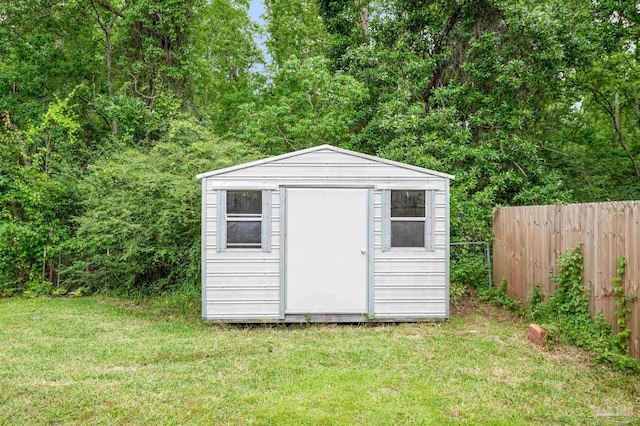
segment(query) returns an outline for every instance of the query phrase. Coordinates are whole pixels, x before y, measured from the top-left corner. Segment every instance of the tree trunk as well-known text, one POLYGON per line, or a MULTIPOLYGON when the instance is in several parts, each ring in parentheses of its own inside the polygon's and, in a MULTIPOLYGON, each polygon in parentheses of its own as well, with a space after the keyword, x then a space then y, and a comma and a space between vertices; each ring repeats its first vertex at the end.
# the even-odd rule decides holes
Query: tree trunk
POLYGON ((113 96, 112 71, 112 54, 111 37, 112 27, 114 20, 112 19, 107 25, 105 31, 106 56, 107 78, 108 95, 110 100, 113 96))
POLYGON ((361 24, 364 35, 368 37, 370 32, 369 27, 369 18, 368 7, 363 5, 360 9, 360 16, 361 24))
MULTIPOLYGON (((113 25, 115 21, 116 17, 114 16, 107 24, 105 30, 106 57, 107 75, 107 79, 108 97, 112 102, 113 96, 112 66, 112 50, 111 37, 113 25)), ((118 122, 116 118, 113 118, 111 122, 111 129, 113 134, 118 134, 118 122)))
POLYGON ((614 115, 613 119, 616 132, 618 137, 619 143, 630 159, 634 168, 636 176, 640 179, 640 168, 632 153, 630 151, 627 145, 623 135, 621 122, 620 99, 620 94, 616 93, 614 97, 614 115))
POLYGON ((53 262, 49 262, 48 265, 49 272, 48 276, 50 284, 51 283, 53 283, 54 265, 54 263, 53 262))
MULTIPOLYGON (((116 9, 107 2, 100 0, 91 0, 91 4, 94 10, 96 17, 96 21, 105 34, 106 58, 106 65, 108 97, 111 101, 113 97, 112 57, 112 42, 111 44, 113 26, 118 17, 122 18, 124 11, 130 6, 126 3, 118 10, 116 9), (103 21, 96 7, 96 3, 105 10, 109 11, 112 15, 111 19, 107 22, 103 21)), ((111 127, 112 133, 116 134, 118 131, 118 122, 114 119, 111 123, 111 127)))

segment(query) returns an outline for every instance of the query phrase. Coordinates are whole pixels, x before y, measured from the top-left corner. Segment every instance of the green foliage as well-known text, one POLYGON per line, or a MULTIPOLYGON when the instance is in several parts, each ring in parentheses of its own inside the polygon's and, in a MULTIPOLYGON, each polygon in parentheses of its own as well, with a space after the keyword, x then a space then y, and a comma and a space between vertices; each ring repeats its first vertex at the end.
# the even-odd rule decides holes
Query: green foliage
POLYGON ((68 292, 69 296, 74 297, 82 297, 87 295, 91 293, 91 291, 89 287, 85 286, 79 286, 81 287, 77 287, 75 290, 68 292))
POLYGON ((576 74, 570 83, 583 93, 579 109, 575 109, 566 117, 566 128, 557 133, 558 145, 562 154, 557 159, 559 165, 567 169, 567 182, 578 198, 599 201, 637 199, 640 192, 640 150, 638 125, 637 94, 640 89, 640 67, 634 53, 626 52, 603 54, 601 59, 595 61, 591 67, 576 74))
POLYGON ((202 10, 202 18, 197 29, 197 37, 194 41, 194 52, 191 65, 194 69, 191 74, 194 109, 211 119, 214 131, 218 134, 225 134, 231 126, 236 125, 240 106, 256 97, 254 92, 258 79, 253 71, 254 67, 263 64, 262 54, 256 45, 254 37, 260 30, 248 15, 248 1, 244 0, 233 1, 217 0, 206 3, 202 10))
POLYGON ((519 315, 523 315, 524 311, 521 303, 509 297, 507 293, 507 280, 502 280, 500 287, 492 287, 480 289, 478 292, 478 296, 479 300, 499 306, 509 309, 519 315))
POLYGON ((567 320, 573 320, 575 317, 577 321, 582 321, 586 318, 589 318, 588 303, 588 295, 582 281, 582 272, 584 268, 583 259, 580 246, 578 246, 573 249, 569 250, 561 255, 557 260, 558 274, 553 278, 557 286, 557 291, 550 300, 553 309, 562 317, 568 317, 567 320))
POLYGON ((183 282, 170 291, 158 296, 152 297, 146 301, 155 309, 165 315, 174 315, 189 318, 193 317, 200 312, 202 299, 200 282, 183 282))
POLYGON ((44 249, 56 246, 69 237, 69 217, 74 207, 77 194, 71 186, 61 178, 51 177, 33 167, 16 167, 0 170, 0 294, 9 295, 19 293, 26 288, 27 284, 40 279, 44 249))
POLYGON ((75 252, 77 260, 65 274, 69 286, 87 286, 93 290, 110 289, 132 296, 164 292, 181 285, 190 285, 199 281, 200 233, 200 184, 194 177, 197 173, 254 159, 255 155, 249 148, 238 143, 222 141, 194 122, 179 120, 171 123, 164 139, 148 151, 128 150, 97 162, 79 186, 84 195, 83 212, 77 219, 78 228, 76 237, 68 246, 75 252))
POLYGON ((531 310, 534 310, 540 306, 544 301, 544 294, 541 290, 541 288, 540 284, 536 283, 534 283, 534 288, 530 295, 529 300, 529 306, 531 310))
POLYGON ((97 75, 100 75, 101 59, 99 55, 92 54, 99 48, 99 37, 93 30, 91 22, 84 14, 85 1, 74 0, 62 2, 55 0, 26 0, 15 2, 11 1, 1 2, 0 11, 0 114, 6 110, 14 117, 19 129, 31 122, 38 121, 48 103, 52 101, 56 95, 62 98, 80 84, 93 82, 97 75))
POLYGON ((291 0, 287 1, 268 1, 264 2, 266 10, 267 27, 268 37, 266 45, 275 65, 282 68, 287 61, 296 58, 303 61, 310 57, 322 56, 326 49, 325 42, 327 38, 327 34, 320 17, 317 3, 303 0, 291 0))
POLYGON ((18 294, 24 292, 35 295, 49 293, 42 277, 48 277, 53 271, 53 266, 45 254, 69 238, 71 233, 71 218, 77 207, 78 194, 74 184, 78 173, 70 166, 83 158, 85 144, 80 140, 81 126, 75 103, 75 87, 65 98, 55 97, 44 109, 42 116, 37 120, 26 122, 22 129, 17 127, 8 112, 4 114, 4 129, 0 131, 0 231, 0 294, 18 294))
POLYGON ((325 42, 327 56, 340 68, 344 65, 343 62, 348 61, 348 53, 354 46, 358 46, 367 41, 369 36, 370 26, 370 11, 372 11, 373 2, 365 1, 361 1, 347 2, 339 0, 318 0, 319 11, 325 27, 331 36, 325 42))
POLYGON ((347 51, 340 62, 343 70, 361 80, 370 94, 369 108, 364 110, 363 129, 352 144, 357 149, 376 153, 387 158, 455 174, 451 200, 452 236, 459 240, 489 240, 491 236, 491 213, 496 206, 552 203, 570 200, 570 195, 563 186, 562 174, 552 169, 540 144, 540 135, 546 131, 546 126, 557 127, 546 111, 562 93, 557 88, 563 84, 557 70, 576 65, 568 51, 572 45, 564 42, 568 23, 559 14, 547 15, 541 20, 539 6, 530 2, 513 6, 487 1, 435 3, 429 6, 411 2, 398 1, 370 5, 370 15, 378 17, 371 22, 371 41, 365 41, 347 51))
POLYGON ((354 78, 343 74, 333 74, 329 71, 327 60, 321 57, 315 57, 302 61, 292 58, 276 73, 272 81, 264 89, 263 98, 269 102, 251 103, 243 107, 242 124, 238 130, 239 136, 244 140, 257 146, 264 152, 270 154, 279 154, 326 143, 341 145, 348 143, 351 138, 355 123, 360 115, 359 110, 366 96, 366 91, 354 78))
POLYGON ((450 281, 465 287, 474 288, 485 288, 489 286, 488 279, 488 264, 486 260, 486 255, 484 251, 484 245, 463 246, 452 246, 450 252, 450 281))
MULTIPOLYGON (((560 255, 557 261, 558 273, 554 278, 559 289, 546 301, 539 285, 535 285, 529 297, 530 304, 527 309, 506 294, 507 283, 504 279, 499 288, 489 288, 478 291, 478 298, 483 301, 510 309, 520 315, 527 315, 530 320, 539 324, 548 332, 548 343, 558 342, 574 345, 595 352, 595 359, 611 365, 614 369, 640 372, 640 361, 629 356, 626 329, 621 327, 622 334, 615 334, 601 313, 591 318, 588 307, 588 298, 582 281, 583 261, 580 245, 560 255)), ((624 259, 618 259, 619 279, 624 271, 624 259)), ((621 306, 628 302, 627 296, 622 295, 616 300, 624 300, 621 306)), ((623 313, 618 311, 616 316, 625 318, 625 326, 627 312, 623 313)))
POLYGON ((191 74, 190 55, 192 51, 194 31, 202 17, 201 11, 206 3, 204 0, 193 0, 188 2, 173 0, 159 2, 154 0, 137 0, 132 2, 123 14, 121 47, 123 55, 120 59, 129 81, 128 91, 130 95, 142 97, 152 109, 156 98, 165 91, 177 93, 186 93, 191 74))
POLYGON ((45 282, 39 281, 31 281, 26 283, 25 289, 23 292, 23 297, 36 297, 40 296, 51 295, 53 291, 53 288, 51 283, 44 281, 45 282))
POLYGON ((629 349, 629 338, 632 330, 627 327, 628 318, 631 313, 631 309, 628 305, 636 300, 637 298, 633 296, 629 296, 625 294, 624 289, 623 278, 627 262, 624 256, 618 256, 617 263, 616 277, 613 278, 612 283, 616 300, 617 309, 615 313, 617 319, 618 331, 616 335, 618 346, 621 352, 628 353, 629 349))
POLYGON ((457 281, 451 281, 450 286, 449 301, 451 305, 456 306, 458 303, 468 291, 468 287, 465 285, 457 281))
MULTIPOLYGON (((231 159, 227 163, 328 143, 457 175, 451 191, 451 232, 453 241, 490 241, 491 215, 496 206, 640 198, 638 103, 640 72, 635 46, 639 36, 640 20, 635 4, 570 0, 520 1, 487 0, 415 2, 405 0, 348 2, 332 0, 267 2, 264 29, 250 19, 247 0, 92 0, 25 0, 0 2, 0 111, 5 125, 0 130, 0 294, 40 293, 43 259, 46 281, 59 273, 50 260, 65 246, 65 267, 74 264, 65 284, 87 289, 120 288, 141 294, 173 287, 195 271, 198 253, 193 245, 195 213, 190 185, 184 177, 215 167, 218 163, 197 161, 198 152, 231 159), (151 207, 176 211, 159 217, 166 230, 151 221, 151 207), (255 39, 264 39, 272 62, 266 63, 255 39), (214 140, 221 151, 213 153, 197 144, 214 140), (232 145, 212 135, 243 142, 232 145), (154 250, 143 252, 144 243, 154 250)), ((456 289, 483 285, 486 271, 482 254, 460 248, 452 260, 452 281, 456 289)), ((566 311, 575 307, 540 302, 539 309, 566 311)), ((578 301, 580 289, 568 287, 566 297, 578 301)), ((627 299, 618 309, 624 315, 627 299)))
POLYGON ((582 281, 583 260, 580 246, 567 251, 557 259, 558 273, 554 278, 558 288, 547 302, 542 301, 540 296, 532 295, 531 300, 537 300, 531 307, 529 314, 531 320, 541 324, 544 328, 550 331, 549 336, 552 340, 575 345, 596 352, 598 360, 609 363, 615 368, 632 370, 640 372, 640 362, 628 356, 628 348, 620 346, 620 337, 615 334, 610 326, 601 314, 592 319, 588 307, 588 297, 582 281))

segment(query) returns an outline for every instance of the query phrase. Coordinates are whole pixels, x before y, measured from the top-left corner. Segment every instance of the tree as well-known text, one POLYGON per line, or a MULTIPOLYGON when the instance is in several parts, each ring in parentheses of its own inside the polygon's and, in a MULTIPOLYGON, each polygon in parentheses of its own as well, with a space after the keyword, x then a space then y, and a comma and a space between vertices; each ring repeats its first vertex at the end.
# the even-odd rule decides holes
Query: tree
POLYGON ((16 2, 3 2, 0 6, 0 100, 0 114, 7 110, 12 118, 12 123, 21 130, 27 122, 37 120, 48 103, 57 96, 63 98, 79 85, 90 87, 100 73, 100 61, 93 53, 98 45, 99 39, 95 37, 92 26, 81 1, 75 0, 66 1, 54 0, 27 0, 16 2))
POLYGON ((249 102, 254 96, 254 92, 257 85, 257 78, 254 67, 264 61, 253 37, 258 31, 258 27, 248 16, 248 3, 243 0, 236 1, 218 0, 206 3, 202 11, 202 18, 196 31, 197 38, 193 41, 195 52, 191 63, 192 71, 190 76, 193 95, 193 111, 199 113, 203 113, 211 119, 213 127, 218 134, 226 134, 234 124, 241 104, 249 102))
POLYGON ((591 38, 587 51, 581 52, 583 62, 566 74, 565 99, 551 110, 560 117, 556 128, 548 132, 545 146, 555 167, 563 172, 564 179, 577 201, 595 201, 637 199, 640 195, 640 182, 638 171, 640 148, 638 144, 638 95, 640 88, 640 79, 635 44, 638 38, 640 18, 634 4, 622 2, 604 1, 590 9, 591 17, 584 20, 589 23, 591 38), (563 114, 557 114, 560 107, 563 114))
MULTIPOLYGON (((368 5, 370 20, 369 37, 342 29, 338 35, 341 40, 349 33, 354 41, 334 65, 364 83, 370 95, 363 119, 362 131, 357 135, 355 145, 359 150, 455 174, 457 178, 453 185, 452 211, 459 211, 451 228, 456 239, 483 240, 490 237, 491 210, 497 205, 544 203, 570 199, 562 183, 562 174, 552 170, 548 152, 541 146, 545 134, 553 130, 558 123, 556 106, 567 99, 565 75, 588 61, 590 9, 576 3, 548 2, 543 5, 532 2, 512 3, 484 0, 419 3, 407 1, 372 2, 368 5)), ((565 104, 563 114, 568 114, 569 108, 565 104)), ((352 18, 353 25, 360 25, 352 18)))
POLYGON ((152 0, 137 0, 128 7, 123 17, 123 57, 120 59, 124 62, 122 68, 126 71, 130 85, 128 89, 129 95, 143 99, 150 109, 154 109, 154 101, 167 90, 179 95, 188 94, 190 71, 190 62, 193 43, 194 30, 201 18, 201 11, 205 4, 205 0, 195 0, 191 1, 173 0, 159 2, 152 0))
MULTIPOLYGON (((131 3, 124 2, 118 5, 115 5, 106 0, 90 0, 91 6, 95 15, 95 19, 103 32, 105 37, 105 57, 108 93, 109 98, 113 98, 112 65, 113 60, 112 56, 113 54, 112 41, 114 24, 116 23, 117 19, 122 18, 124 13, 129 7, 131 3), (106 11, 109 15, 104 17, 102 11, 106 11)), ((117 126, 114 132, 117 132, 117 126)))
POLYGON ((280 68, 289 60, 293 58, 304 60, 310 57, 322 56, 326 49, 325 45, 327 34, 320 18, 317 4, 313 1, 297 0, 284 1, 272 0, 265 1, 268 37, 266 44, 275 65, 280 68))
POLYGON ((278 154, 326 143, 341 145, 348 144, 356 130, 357 121, 360 116, 359 109, 366 97, 366 90, 352 77, 342 74, 332 74, 328 68, 328 61, 321 57, 313 57, 303 62, 298 59, 292 59, 285 63, 274 76, 272 81, 264 88, 259 101, 245 105, 242 111, 242 122, 237 131, 241 139, 254 144, 267 154, 278 154))
POLYGON ((352 49, 370 41, 371 24, 370 1, 366 0, 343 1, 339 0, 318 0, 320 16, 321 14, 324 25, 330 35, 326 41, 327 51, 327 56, 335 63, 338 68, 342 68, 346 65, 342 61, 348 61, 348 52, 352 49))
MULTIPOLYGON (((46 160, 41 156, 36 156, 33 164, 24 165, 24 152, 15 132, 0 131, 0 295, 9 295, 22 292, 30 282, 42 283, 46 278, 51 282, 53 275, 52 253, 63 242, 69 238, 71 229, 69 221, 74 211, 78 195, 69 179, 74 177, 62 163, 43 167, 46 160)), ((45 155, 53 156, 52 152, 45 151, 45 155)))

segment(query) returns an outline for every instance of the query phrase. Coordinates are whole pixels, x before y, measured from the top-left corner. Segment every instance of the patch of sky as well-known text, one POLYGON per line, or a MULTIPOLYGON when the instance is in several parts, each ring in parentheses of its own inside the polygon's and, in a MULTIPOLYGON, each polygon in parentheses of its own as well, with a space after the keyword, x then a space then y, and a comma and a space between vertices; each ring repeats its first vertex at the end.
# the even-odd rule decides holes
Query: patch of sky
POLYGON ((266 43, 267 36, 265 31, 266 23, 264 19, 265 11, 264 0, 251 0, 249 4, 249 17, 260 26, 263 31, 253 36, 265 59, 265 64, 256 64, 252 67, 252 71, 262 74, 267 73, 266 66, 271 63, 271 57, 268 52, 266 47, 266 43))

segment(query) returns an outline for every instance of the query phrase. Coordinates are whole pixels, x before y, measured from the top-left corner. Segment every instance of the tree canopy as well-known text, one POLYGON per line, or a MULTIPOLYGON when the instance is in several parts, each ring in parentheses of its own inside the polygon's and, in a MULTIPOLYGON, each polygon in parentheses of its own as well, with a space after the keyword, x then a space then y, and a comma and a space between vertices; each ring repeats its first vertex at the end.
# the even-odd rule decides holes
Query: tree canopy
POLYGON ((49 290, 52 282, 64 289, 115 290, 130 294, 151 294, 197 283, 198 227, 198 172, 325 143, 457 175, 452 188, 452 238, 459 242, 491 239, 491 211, 498 206, 633 199, 640 199, 640 69, 636 44, 639 36, 640 11, 634 2, 558 0, 442 0, 434 2, 353 0, 265 1, 265 27, 252 21, 247 0, 25 0, 0 3, 0 295, 49 290), (265 36, 264 48, 255 41, 265 36))

